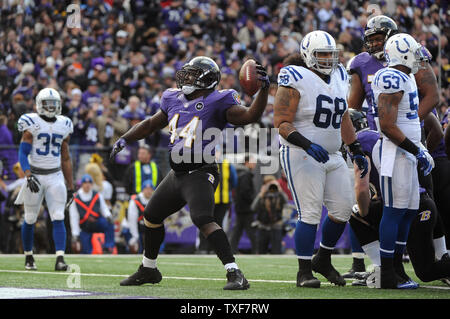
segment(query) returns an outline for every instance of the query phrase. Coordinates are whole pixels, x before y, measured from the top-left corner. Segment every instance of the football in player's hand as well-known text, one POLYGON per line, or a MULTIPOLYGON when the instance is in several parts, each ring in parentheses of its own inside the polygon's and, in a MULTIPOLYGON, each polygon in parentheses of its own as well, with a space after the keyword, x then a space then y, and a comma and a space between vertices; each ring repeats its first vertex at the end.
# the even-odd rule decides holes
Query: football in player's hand
POLYGON ((260 89, 261 85, 260 81, 258 81, 258 76, 257 71, 256 64, 255 60, 249 59, 242 66, 239 73, 239 81, 242 88, 245 93, 252 96, 260 89))

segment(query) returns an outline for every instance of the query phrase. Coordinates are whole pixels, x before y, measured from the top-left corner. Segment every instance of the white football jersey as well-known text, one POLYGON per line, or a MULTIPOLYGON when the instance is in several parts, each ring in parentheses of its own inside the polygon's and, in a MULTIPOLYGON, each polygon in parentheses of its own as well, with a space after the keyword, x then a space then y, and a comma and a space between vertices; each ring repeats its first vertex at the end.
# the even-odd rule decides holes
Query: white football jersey
MULTIPOLYGON (((342 141, 341 136, 341 126, 342 118, 348 107, 347 101, 348 85, 348 76, 344 67, 340 65, 331 73, 328 84, 317 75, 305 67, 291 65, 282 68, 278 76, 278 86, 284 86, 291 87, 299 91, 300 95, 300 99, 293 125, 300 133, 312 142, 320 145, 331 154, 336 152, 340 149, 342 141)), ((280 143, 292 147, 298 147, 287 142, 284 138, 280 136, 280 143)))
MULTIPOLYGON (((421 133, 420 120, 418 114, 418 110, 419 100, 417 87, 414 76, 408 75, 394 68, 384 68, 377 71, 374 76, 374 79, 371 85, 373 90, 375 107, 378 108, 378 98, 381 93, 385 93, 389 94, 403 91, 403 96, 398 106, 398 112, 396 124, 406 137, 416 144, 420 143, 421 137, 421 133)), ((384 138, 388 139, 385 135, 384 138)))
POLYGON ((31 166, 44 169, 53 169, 61 166, 61 147, 63 140, 73 132, 73 125, 71 119, 62 115, 56 115, 56 122, 48 122, 44 120, 36 113, 28 113, 21 116, 18 121, 18 129, 20 132, 29 131, 33 136, 32 148, 28 158, 31 166))

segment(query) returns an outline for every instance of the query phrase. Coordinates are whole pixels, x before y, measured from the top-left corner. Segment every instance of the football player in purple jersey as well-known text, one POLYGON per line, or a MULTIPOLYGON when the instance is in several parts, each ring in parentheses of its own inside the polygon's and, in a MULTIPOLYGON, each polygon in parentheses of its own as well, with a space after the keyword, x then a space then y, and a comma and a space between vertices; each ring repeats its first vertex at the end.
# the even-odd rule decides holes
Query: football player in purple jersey
POLYGON ((121 282, 121 286, 138 285, 146 283, 159 283, 163 277, 156 266, 157 256, 165 235, 164 219, 188 204, 192 220, 206 238, 227 270, 227 283, 224 290, 241 290, 249 288, 249 283, 237 265, 225 232, 215 221, 213 216, 214 204, 214 193, 219 180, 218 168, 214 161, 214 148, 213 140, 206 131, 210 129, 221 131, 227 124, 244 125, 257 121, 261 117, 267 103, 270 82, 265 68, 258 63, 257 70, 261 88, 249 108, 241 105, 238 93, 234 90, 215 90, 221 79, 220 67, 210 58, 201 55, 188 62, 176 73, 177 89, 167 89, 162 96, 160 110, 153 116, 134 126, 114 144, 111 157, 115 156, 126 144, 142 139, 155 132, 168 126, 170 133, 169 154, 171 170, 156 189, 144 212, 145 231, 144 236, 144 254, 142 263, 137 272, 121 282))
MULTIPOLYGON (((377 111, 374 106, 373 95, 371 84, 373 76, 378 70, 386 66, 386 62, 383 51, 384 45, 388 38, 398 32, 397 24, 390 18, 383 15, 379 15, 368 20, 365 30, 364 42, 367 52, 363 52, 355 56, 350 66, 349 71, 351 75, 351 86, 348 98, 349 108, 360 110, 365 99, 368 105, 367 118, 370 129, 377 130, 377 111)), ((418 88, 420 99, 418 114, 422 121, 428 113, 438 105, 439 101, 438 84, 433 70, 430 63, 426 63, 426 67, 418 71, 414 76, 418 88)), ((431 54, 424 48, 425 53, 429 56, 431 62, 431 54)))

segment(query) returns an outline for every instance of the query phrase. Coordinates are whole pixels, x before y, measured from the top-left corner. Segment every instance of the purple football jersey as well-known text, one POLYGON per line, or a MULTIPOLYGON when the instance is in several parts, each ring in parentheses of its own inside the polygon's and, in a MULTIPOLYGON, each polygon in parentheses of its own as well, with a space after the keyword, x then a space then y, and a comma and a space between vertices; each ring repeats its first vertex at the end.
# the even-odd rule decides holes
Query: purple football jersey
POLYGON ((369 182, 374 185, 377 192, 378 196, 381 196, 381 192, 379 180, 379 175, 377 170, 373 162, 372 157, 372 151, 376 143, 380 137, 380 135, 377 131, 368 129, 357 132, 357 138, 361 144, 363 151, 369 156, 371 163, 371 170, 369 178, 369 182))
POLYGON ((374 119, 377 115, 377 111, 374 107, 373 101, 374 97, 371 85, 374 74, 380 69, 384 68, 386 66, 373 56, 366 52, 362 52, 355 57, 350 66, 350 72, 353 73, 354 72, 358 74, 362 82, 364 89, 365 93, 366 101, 368 105, 367 118, 370 129, 377 130, 377 128, 374 119))
MULTIPOLYGON (((171 154, 171 165, 174 154, 187 155, 193 156, 194 162, 198 164, 198 160, 205 162, 202 154, 206 154, 213 157, 215 149, 214 142, 218 143, 220 136, 212 135, 209 133, 220 132, 225 128, 227 123, 226 116, 226 112, 232 105, 241 105, 239 94, 234 90, 226 90, 214 91, 205 97, 203 96, 193 100, 187 100, 184 94, 178 89, 168 89, 163 94, 161 100, 161 111, 167 115, 169 124, 170 139, 168 147, 171 154), (209 129, 217 129, 211 130, 205 133, 209 129)), ((183 162, 189 162, 189 160, 185 161, 188 157, 184 157, 183 162)))

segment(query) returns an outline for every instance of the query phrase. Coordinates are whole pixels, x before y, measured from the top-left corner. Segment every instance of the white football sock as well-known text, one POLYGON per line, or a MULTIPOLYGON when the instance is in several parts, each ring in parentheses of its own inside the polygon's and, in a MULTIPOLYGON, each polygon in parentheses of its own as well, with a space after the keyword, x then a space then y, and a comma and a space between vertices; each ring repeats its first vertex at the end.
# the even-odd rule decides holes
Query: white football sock
POLYGON ((363 246, 362 247, 364 251, 371 261, 375 266, 379 266, 381 265, 380 252, 380 243, 377 239, 377 241, 375 241, 363 246))

